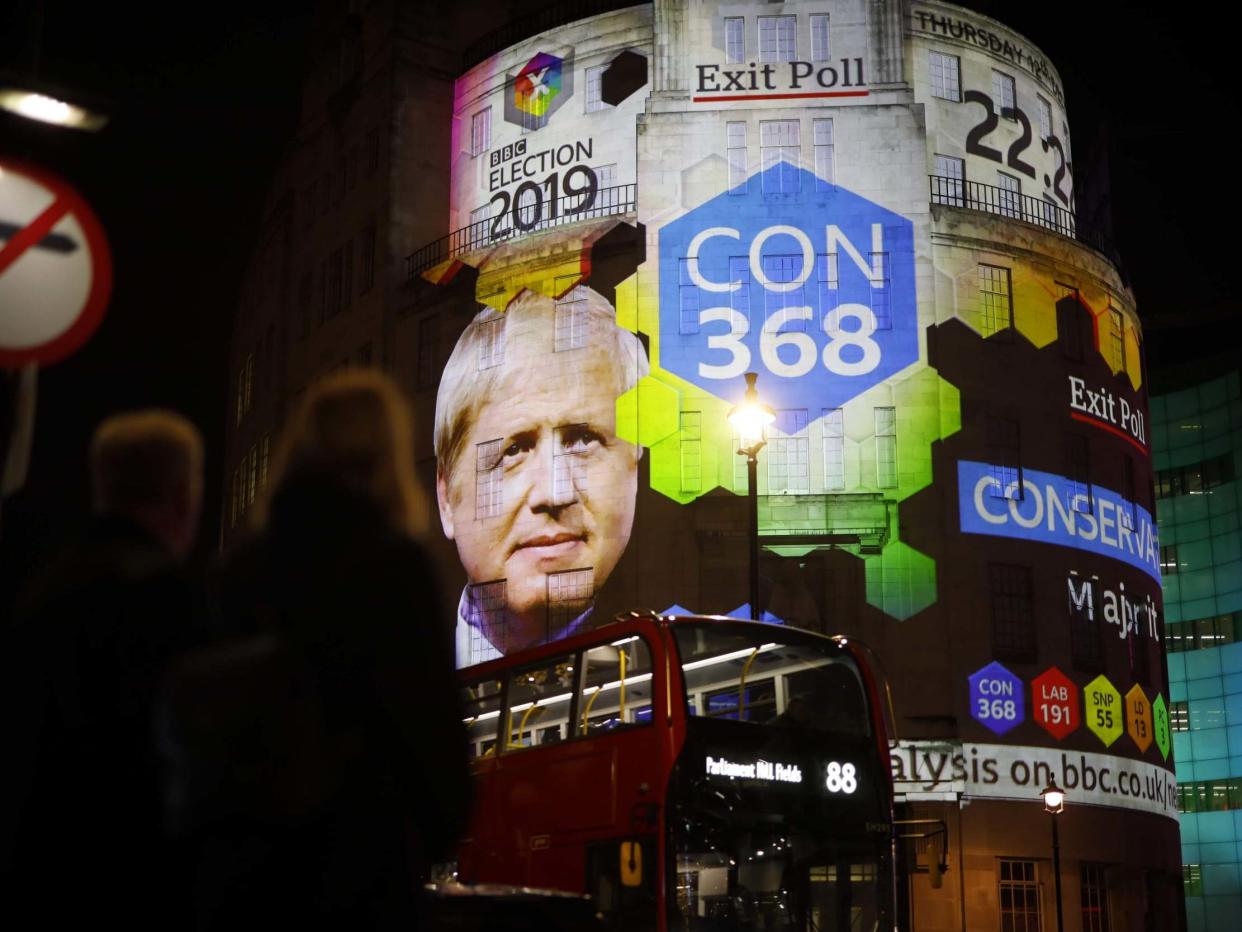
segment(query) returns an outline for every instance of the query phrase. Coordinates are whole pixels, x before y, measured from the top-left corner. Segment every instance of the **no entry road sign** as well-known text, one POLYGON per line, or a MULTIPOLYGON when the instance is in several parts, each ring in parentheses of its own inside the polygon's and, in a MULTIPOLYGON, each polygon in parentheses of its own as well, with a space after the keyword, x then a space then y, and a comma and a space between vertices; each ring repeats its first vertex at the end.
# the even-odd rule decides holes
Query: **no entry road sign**
POLYGON ((112 285, 111 257, 101 225, 83 198, 66 182, 43 169, 16 160, 0 159, 0 366, 14 368, 31 363, 45 364, 57 361, 76 351, 95 331, 105 312, 112 285))

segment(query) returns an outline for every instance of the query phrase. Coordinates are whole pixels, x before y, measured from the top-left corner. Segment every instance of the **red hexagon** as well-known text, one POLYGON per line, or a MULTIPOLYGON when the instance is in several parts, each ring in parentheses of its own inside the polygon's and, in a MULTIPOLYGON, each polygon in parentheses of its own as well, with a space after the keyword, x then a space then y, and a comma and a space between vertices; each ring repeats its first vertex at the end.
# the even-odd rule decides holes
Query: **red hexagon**
POLYGON ((1079 727, 1081 719, 1078 689, 1065 674, 1053 665, 1031 681, 1031 708, 1034 721, 1057 740, 1061 740, 1079 727))

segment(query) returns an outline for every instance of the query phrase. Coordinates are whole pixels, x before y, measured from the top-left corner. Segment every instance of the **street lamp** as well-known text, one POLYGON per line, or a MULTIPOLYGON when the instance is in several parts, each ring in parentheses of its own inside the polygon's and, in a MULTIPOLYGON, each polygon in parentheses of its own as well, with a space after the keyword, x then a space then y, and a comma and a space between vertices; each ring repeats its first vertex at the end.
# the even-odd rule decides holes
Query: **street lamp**
POLYGON ((762 614, 759 605, 759 550, 757 472, 757 455, 766 443, 765 428, 776 419, 772 407, 760 402, 756 387, 757 373, 749 372, 744 374, 747 386, 743 402, 730 411, 728 418, 739 437, 739 447, 736 454, 747 457, 748 478, 750 607, 752 620, 761 620, 762 614))
POLYGON ((1052 826, 1052 837, 1054 885, 1056 904, 1057 932, 1063 932, 1061 877, 1059 855, 1059 841, 1057 821, 1057 815, 1063 812, 1065 804, 1065 794, 1056 784, 1054 779, 1050 779, 1050 783, 1040 794, 1044 801, 1044 808, 1050 815, 1052 826))

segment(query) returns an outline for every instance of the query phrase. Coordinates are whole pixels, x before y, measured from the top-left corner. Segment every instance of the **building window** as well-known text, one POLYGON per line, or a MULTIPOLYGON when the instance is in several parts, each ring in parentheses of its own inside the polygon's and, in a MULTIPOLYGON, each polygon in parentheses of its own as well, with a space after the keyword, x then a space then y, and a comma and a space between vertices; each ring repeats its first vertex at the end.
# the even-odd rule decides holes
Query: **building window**
POLYGON ((1201 873, 1201 866, 1198 864, 1183 864, 1183 873, 1184 895, 1188 897, 1203 897, 1203 887, 1201 873))
POLYGON ((489 106, 477 112, 472 116, 471 125, 471 144, 470 153, 472 157, 477 157, 491 147, 491 107, 489 106))
POLYGON ((328 296, 328 260, 324 259, 319 262, 318 283, 318 291, 317 324, 322 326, 327 316, 328 296))
POLYGON ((494 517, 501 513, 503 498, 502 439, 497 439, 476 444, 476 519, 494 517))
POLYGON ((813 14, 809 16, 810 24, 811 46, 811 61, 828 61, 830 56, 830 39, 829 14, 813 14))
POLYGON ((749 332, 751 311, 750 306, 750 296, 751 274, 749 256, 730 256, 729 261, 729 281, 738 283, 740 287, 729 293, 729 305, 732 312, 730 323, 731 332, 740 336, 749 332))
POLYGON ((235 423, 240 424, 252 405, 253 397, 253 382, 255 359, 255 353, 247 353, 239 370, 237 379, 235 423))
POLYGON ((342 310, 348 310, 350 306, 353 288, 354 256, 354 245, 352 239, 347 241, 343 249, 342 282, 342 310))
POLYGON ((1069 509, 1075 512, 1087 514, 1092 513, 1092 500, 1090 478, 1089 442, 1086 437, 1078 434, 1069 434, 1066 438, 1066 490, 1069 509))
POLYGON ((502 579, 467 585, 467 600, 472 614, 479 622, 478 628, 469 624, 471 641, 469 655, 476 663, 480 659, 489 659, 499 655, 489 642, 500 640, 507 627, 506 612, 507 603, 506 580, 502 579))
POLYGON ((933 96, 957 102, 961 102, 960 73, 960 57, 949 55, 933 51, 929 53, 930 76, 933 96))
POLYGON ((776 431, 770 439, 767 453, 769 494, 798 493, 809 493, 809 452, 808 413, 806 409, 786 409, 777 412, 776 431))
POLYGON ((798 255, 764 255, 761 262, 763 274, 767 281, 789 289, 780 291, 769 288, 764 288, 766 328, 767 332, 806 332, 807 319, 788 313, 787 309, 803 306, 803 286, 796 284, 801 268, 802 258, 798 255))
POLYGON ((1218 647, 1242 641, 1242 613, 1227 613, 1216 616, 1181 622, 1167 623, 1165 627, 1165 642, 1168 652, 1177 652, 1218 647))
POLYGON ((726 63, 742 63, 746 61, 745 46, 745 21, 743 17, 725 17, 724 22, 726 63))
POLYGON ((1034 662, 1036 655, 1036 642, 1033 609, 1033 590, 1031 569, 1026 566, 989 563, 989 576, 992 622, 993 649, 997 657, 1017 661, 1034 662))
POLYGON ((1071 642, 1071 661, 1075 669, 1087 672, 1097 672, 1103 669, 1103 645, 1101 624, 1097 621, 1098 582, 1095 578, 1087 579, 1072 575, 1067 578, 1068 602, 1071 642))
POLYGON ((1173 701, 1169 703, 1169 722, 1171 731, 1176 732, 1186 732, 1190 730, 1189 717, 1189 710, 1188 701, 1173 701))
POLYGON ((830 119, 815 119, 813 123, 814 145, 814 166, 817 188, 823 190, 830 188, 835 184, 835 154, 834 121, 830 119))
POLYGON ((240 488, 239 470, 234 470, 231 479, 230 487, 231 491, 230 500, 230 527, 235 526, 239 517, 240 509, 239 496, 240 488))
POLYGON ((1020 178, 998 171, 998 186, 997 207, 1001 215, 1022 220, 1021 189, 1020 178))
POLYGON ((547 574, 549 620, 552 632, 559 631, 583 613, 590 605, 593 594, 593 568, 583 568, 547 574))
POLYGON ((266 489, 270 468, 270 451, 271 439, 270 434, 264 434, 258 445, 258 486, 260 490, 266 489))
POLYGON ((980 299, 980 333, 986 338, 1007 331, 1006 338, 1012 339, 1013 314, 1010 273, 1010 269, 979 263, 978 272, 980 299))
POLYGON ((585 291, 579 287, 573 287, 555 301, 554 322, 554 351, 559 352, 583 347, 589 342, 587 330, 589 321, 585 291))
POLYGON ((1234 480, 1235 473, 1232 453, 1227 453, 1201 462, 1158 471, 1155 476, 1155 496, 1160 499, 1181 495, 1198 495, 1234 480))
POLYGON ((360 240, 360 254, 359 258, 360 274, 360 281, 359 294, 367 293, 374 285, 375 277, 376 235, 376 227, 373 222, 363 229, 360 240))
POLYGON ((680 487, 683 492, 698 492, 702 490, 702 413, 697 411, 682 411, 680 415, 680 452, 681 482, 680 487))
POLYGON ((1036 94, 1039 125, 1039 137, 1042 141, 1048 139, 1052 134, 1052 116, 1051 107, 1048 101, 1040 95, 1036 94))
POLYGON ((587 490, 587 463, 585 454, 592 431, 588 424, 573 424, 555 428, 554 437, 552 491, 554 504, 560 506, 567 505, 577 501, 579 492, 587 490))
POLYGON ((602 79, 608 65, 586 68, 586 88, 585 111, 589 113, 607 109, 609 105, 605 103, 602 97, 602 79))
POLYGON ((330 318, 335 316, 342 310, 342 278, 343 258, 341 249, 337 249, 330 254, 328 262, 327 295, 326 317, 330 318))
POLYGON ((418 343, 416 369, 416 388, 421 391, 434 387, 437 375, 437 353, 439 341, 438 315, 432 314, 420 320, 418 330, 418 343))
POLYGON ((1111 928, 1108 900, 1108 894, 1105 865, 1084 863, 1080 867, 1082 924, 1082 932, 1110 932, 1111 928))
POLYGON ((332 181, 330 172, 324 174, 319 185, 320 199, 320 214, 325 216, 328 212, 332 202, 331 195, 332 181))
POLYGON ((790 62, 796 60, 796 16, 792 15, 758 16, 759 58, 761 62, 790 62))
POLYGON ((1109 326, 1109 363, 1112 369, 1116 372, 1126 371, 1126 363, 1124 345, 1124 318, 1120 310, 1110 305, 1108 310, 1109 326))
POLYGON ((933 203, 964 207, 964 159, 955 157, 935 154, 933 203))
POLYGON ((1064 357, 1072 361, 1083 361, 1085 341, 1082 316, 1084 312, 1079 299, 1077 287, 1057 283, 1058 299, 1056 304, 1058 341, 1064 357))
POLYGON ((505 333, 504 326, 505 318, 501 316, 496 316, 475 324, 480 329, 480 339, 478 365, 480 370, 502 365, 504 361, 505 351, 505 333))
POLYGON ((894 407, 875 407, 874 412, 874 422, 876 450, 877 488, 897 488, 896 451, 896 419, 894 407))
POLYGON ((1165 576, 1178 574, 1179 568, 1177 545, 1160 545, 1160 560, 1161 574, 1165 576))
POLYGON ((989 484, 989 496, 996 498, 1022 501, 1024 496, 1021 460, 1020 425, 1016 418, 988 415, 985 424, 985 448, 991 476, 994 481, 989 484))
POLYGON ((358 367, 362 368, 366 368, 370 367, 372 363, 373 349, 373 344, 369 341, 359 347, 355 354, 355 362, 358 367))
POLYGON ((250 448, 249 454, 243 457, 242 464, 245 475, 245 504, 247 508, 252 505, 255 500, 258 486, 258 447, 255 445, 250 448))
POLYGON ((876 330, 892 330, 891 301, 890 257, 888 252, 870 252, 871 266, 870 285, 871 307, 876 320, 876 330))
POLYGON ((699 330, 700 290, 694 280, 697 270, 698 259, 682 258, 679 262, 679 332, 684 335, 697 334, 699 330))
POLYGON ((1119 521, 1125 527, 1132 530, 1137 526, 1137 491, 1134 462, 1130 456, 1123 454, 1123 493, 1124 503, 1118 510, 1119 521))
POLYGON ((824 409, 822 417, 825 488, 829 491, 840 491, 845 489, 843 412, 841 408, 824 409))
POLYGON ((728 184, 731 194, 744 194, 747 175, 746 122, 728 122, 726 126, 727 142, 726 152, 728 165, 728 184))
POLYGON ((1134 613, 1133 621, 1134 627, 1127 638, 1131 679, 1144 685, 1150 685, 1150 666, 1148 634, 1149 630, 1148 612, 1143 608, 1137 608, 1134 613))
POLYGON ((1013 77, 1003 72, 992 69, 992 81, 993 99, 997 112, 1002 116, 1008 119, 1017 119, 1012 112, 1016 106, 1016 96, 1015 81, 1013 77))
POLYGON ((1042 924, 1040 888, 1036 878, 1036 862, 1031 860, 1001 859, 1000 864, 1000 880, 999 889, 1001 928, 1005 932, 1041 932, 1042 924))
POLYGON ((780 120, 776 121, 761 121, 760 126, 762 188, 764 194, 781 194, 796 193, 800 190, 798 164, 800 155, 799 120, 780 120))
POLYGON ((350 146, 346 159, 346 188, 351 191, 356 189, 359 157, 359 150, 357 144, 350 146))

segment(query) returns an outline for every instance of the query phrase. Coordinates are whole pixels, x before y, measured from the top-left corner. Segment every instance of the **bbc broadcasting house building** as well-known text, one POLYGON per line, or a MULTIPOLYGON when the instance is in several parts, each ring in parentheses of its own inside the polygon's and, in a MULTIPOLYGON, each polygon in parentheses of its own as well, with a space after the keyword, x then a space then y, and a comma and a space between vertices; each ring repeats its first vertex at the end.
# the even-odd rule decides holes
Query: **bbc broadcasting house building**
POLYGON ((240 302, 232 349, 224 547, 240 533, 267 480, 274 436, 309 384, 342 366, 380 366, 400 380, 416 411, 419 479, 439 519, 428 538, 456 603, 459 663, 494 655, 510 618, 539 616, 548 636, 634 608, 748 616, 747 472, 727 419, 751 372, 775 416, 758 462, 761 604, 766 618, 865 640, 881 657, 891 684, 897 733, 891 756, 901 819, 927 820, 924 838, 901 840, 905 925, 920 930, 1055 929, 1052 824, 1039 795, 1051 778, 1068 794, 1058 825, 1061 903, 1065 930, 1175 930, 1185 924, 1171 718, 1185 713, 1168 685, 1161 575, 1169 560, 1156 531, 1149 404, 1139 317, 1117 266, 1077 227, 1067 106, 1056 66, 1025 38, 988 17, 946 3, 877 1, 434 4, 389 2, 324 4, 315 23, 300 125, 273 184, 240 302), (510 532, 534 516, 570 530, 576 560, 521 572, 505 558, 510 532))

